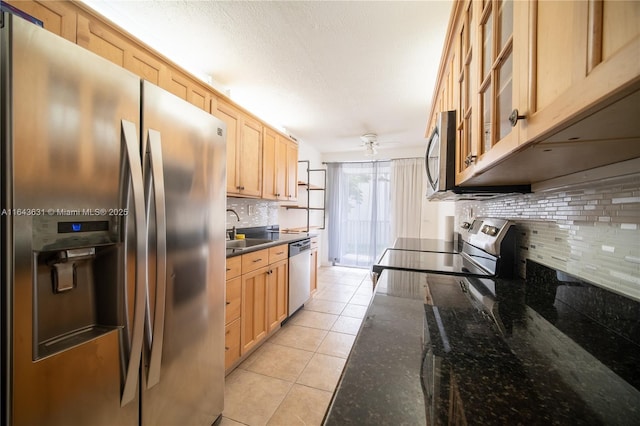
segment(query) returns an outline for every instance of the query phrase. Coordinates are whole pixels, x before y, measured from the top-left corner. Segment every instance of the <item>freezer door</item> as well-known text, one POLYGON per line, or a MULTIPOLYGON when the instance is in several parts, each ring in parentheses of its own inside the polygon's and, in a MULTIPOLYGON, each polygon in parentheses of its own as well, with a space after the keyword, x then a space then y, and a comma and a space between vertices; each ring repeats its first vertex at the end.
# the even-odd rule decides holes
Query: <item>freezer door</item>
MULTIPOLYGON (((9 73, 8 93, 3 93, 3 113, 7 113, 13 139, 2 139, 7 155, 2 171, 12 184, 13 193, 6 193, 6 202, 15 214, 4 218, 12 233, 3 249, 9 270, 9 298, 13 303, 3 307, 11 312, 9 355, 11 359, 9 404, 11 425, 136 425, 138 421, 137 366, 130 354, 132 335, 127 332, 132 321, 136 255, 122 234, 124 209, 134 207, 124 205, 129 194, 130 160, 126 154, 125 132, 137 143, 140 99, 139 79, 109 62, 19 18, 13 18, 2 31, 3 41, 10 40, 10 47, 2 51, 3 70, 9 73), (122 393, 129 360, 137 372, 132 378, 133 398, 122 407, 122 393), (133 286, 129 299, 125 288, 125 276, 133 286)), ((140 168, 139 149, 133 148, 132 155, 140 168)))
POLYGON ((142 424, 147 425, 170 424, 210 424, 222 413, 224 389, 224 304, 226 173, 225 126, 220 120, 148 82, 143 82, 143 132, 149 231, 149 281, 148 316, 144 356, 142 404, 142 424))

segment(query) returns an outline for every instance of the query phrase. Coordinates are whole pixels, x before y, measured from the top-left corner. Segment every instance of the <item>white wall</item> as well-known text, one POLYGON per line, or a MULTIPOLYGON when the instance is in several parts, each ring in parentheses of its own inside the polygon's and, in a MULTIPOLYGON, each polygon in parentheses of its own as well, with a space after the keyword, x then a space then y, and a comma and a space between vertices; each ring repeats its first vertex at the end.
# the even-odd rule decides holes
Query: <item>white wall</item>
POLYGON ((421 238, 440 239, 446 239, 444 221, 446 216, 455 216, 455 202, 432 201, 428 201, 425 195, 423 199, 422 212, 421 232, 420 235, 421 238))

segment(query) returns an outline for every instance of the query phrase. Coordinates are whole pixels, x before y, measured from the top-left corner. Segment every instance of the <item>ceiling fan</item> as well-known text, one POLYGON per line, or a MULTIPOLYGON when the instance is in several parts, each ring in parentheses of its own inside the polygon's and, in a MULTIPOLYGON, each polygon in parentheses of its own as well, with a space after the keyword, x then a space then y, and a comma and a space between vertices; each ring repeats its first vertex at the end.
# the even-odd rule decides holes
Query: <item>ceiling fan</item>
POLYGON ((365 156, 373 156, 377 154, 377 147, 379 144, 377 141, 377 134, 373 133, 368 133, 361 136, 360 138, 365 148, 365 156))

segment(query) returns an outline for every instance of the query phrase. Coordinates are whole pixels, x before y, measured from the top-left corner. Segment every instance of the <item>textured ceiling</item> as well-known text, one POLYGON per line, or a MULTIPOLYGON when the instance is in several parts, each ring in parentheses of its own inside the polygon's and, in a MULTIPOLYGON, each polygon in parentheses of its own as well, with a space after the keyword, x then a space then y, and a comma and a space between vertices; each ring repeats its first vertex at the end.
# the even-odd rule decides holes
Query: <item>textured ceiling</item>
POLYGON ((84 2, 150 46, 201 78, 212 78, 214 87, 229 91, 232 99, 266 121, 323 152, 362 151, 360 135, 372 132, 378 134, 380 150, 423 145, 427 118, 452 2, 448 0, 403 2, 393 1, 305 1, 283 2, 257 1, 252 2, 182 1, 108 1, 86 0, 84 2))

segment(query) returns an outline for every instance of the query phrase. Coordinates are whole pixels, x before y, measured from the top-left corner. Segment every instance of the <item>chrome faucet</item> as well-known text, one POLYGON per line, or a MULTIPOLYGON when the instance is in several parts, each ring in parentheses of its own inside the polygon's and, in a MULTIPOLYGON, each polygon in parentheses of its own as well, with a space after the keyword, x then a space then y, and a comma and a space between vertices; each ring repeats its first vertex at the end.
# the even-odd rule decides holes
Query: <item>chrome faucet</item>
MULTIPOLYGON (((231 230, 231 234, 230 239, 235 240, 236 238, 236 226, 233 226, 231 230)), ((238 214, 235 210, 227 208, 226 210, 227 212, 231 212, 235 214, 238 222, 240 222, 240 219, 238 214)), ((227 238, 229 238, 229 234, 227 234, 227 238)))

